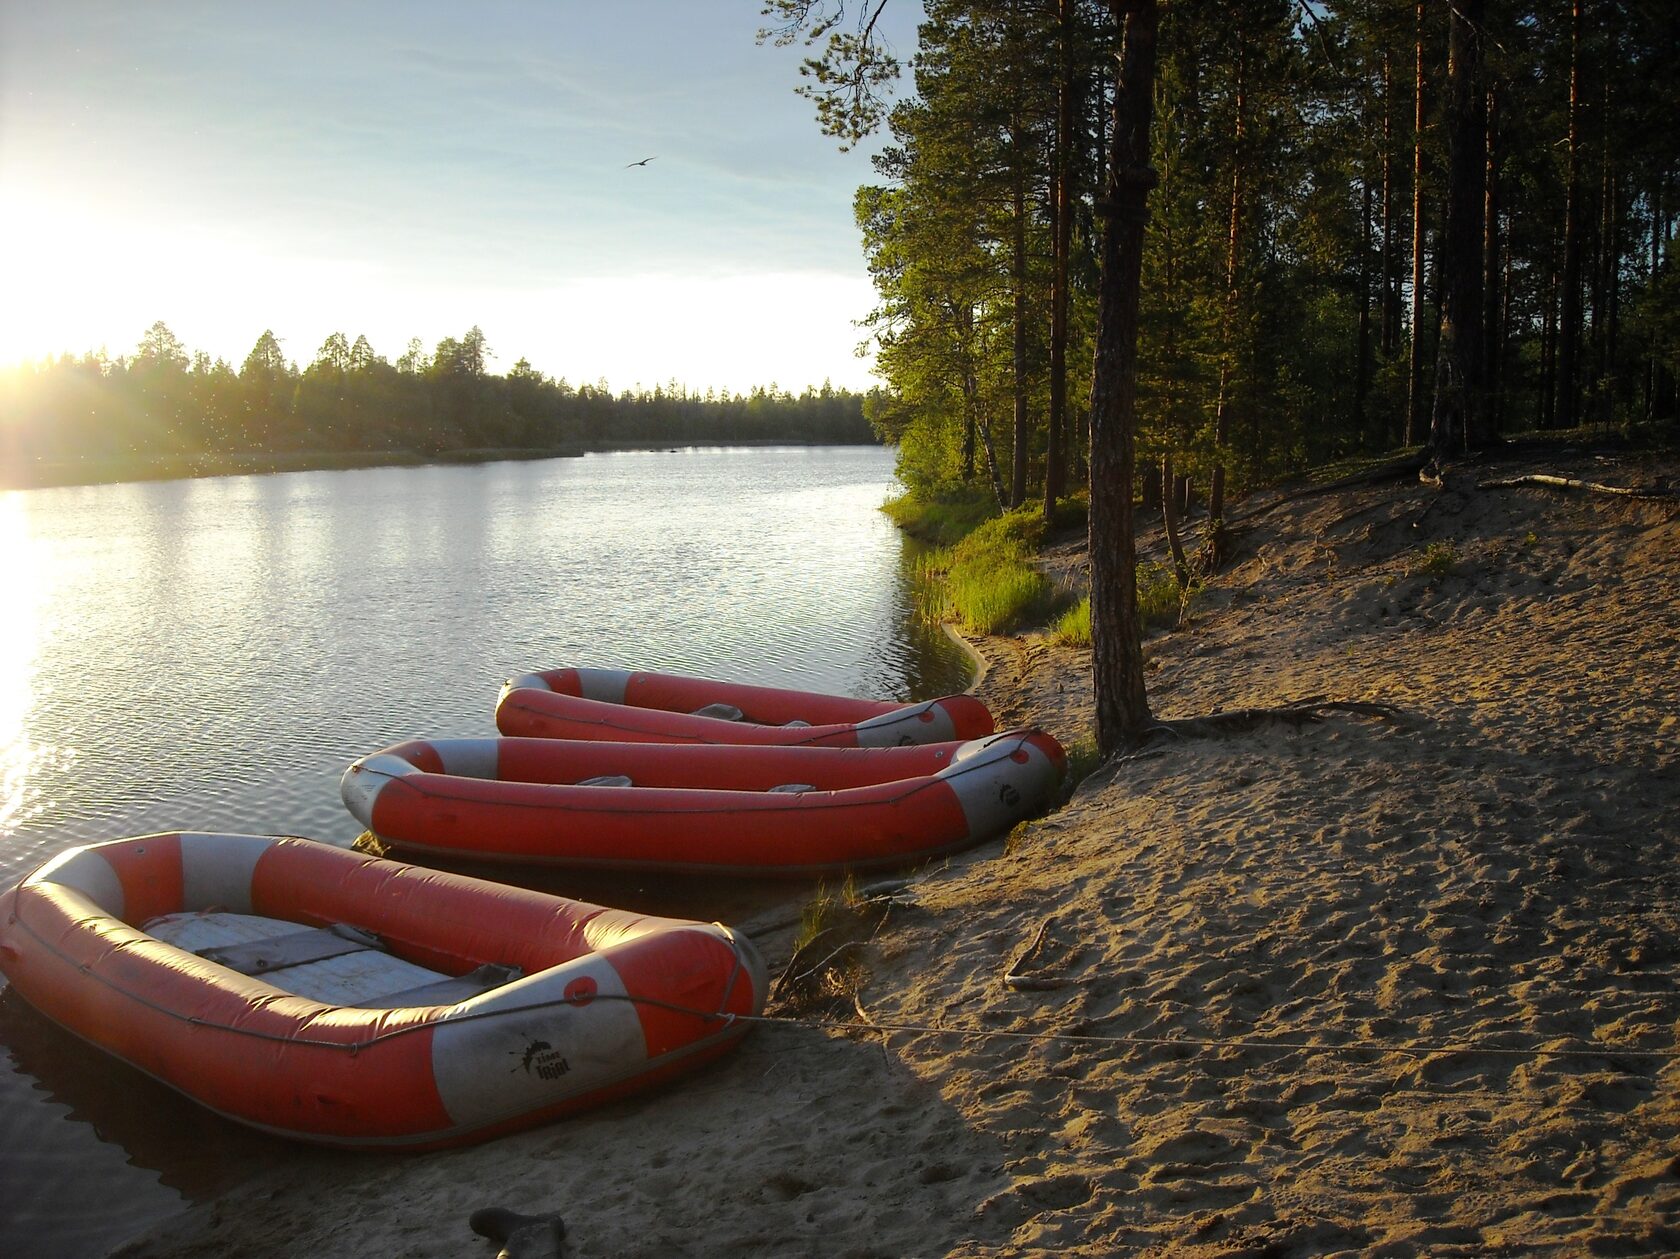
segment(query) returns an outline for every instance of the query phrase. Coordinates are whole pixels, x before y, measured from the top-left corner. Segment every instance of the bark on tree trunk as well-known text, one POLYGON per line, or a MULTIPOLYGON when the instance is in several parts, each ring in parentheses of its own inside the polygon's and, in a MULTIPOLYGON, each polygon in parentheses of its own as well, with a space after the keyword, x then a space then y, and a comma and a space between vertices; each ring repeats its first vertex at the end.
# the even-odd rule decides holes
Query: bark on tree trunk
MULTIPOLYGON (((1026 248, 1026 200, 1025 177, 1018 158, 1013 193, 1013 247, 1012 270, 1014 327, 1013 332, 1013 365, 1014 445, 1010 507, 1022 506, 1026 498, 1029 442, 1026 348, 1027 259, 1026 248)), ((1018 128, 1011 137, 1018 155, 1024 142, 1018 128)))
POLYGON ((1172 455, 1169 451, 1162 456, 1160 480, 1164 528, 1175 573, 1181 589, 1189 584, 1189 568, 1182 543, 1178 505, 1177 482, 1174 475, 1172 455))
POLYGON ((1371 339, 1371 299, 1369 270, 1372 247, 1372 187, 1368 178, 1363 181, 1360 260, 1357 274, 1359 287, 1356 350, 1356 372, 1354 406, 1355 423, 1363 438, 1365 433, 1366 407, 1372 372, 1371 339))
POLYGON ((964 429, 962 452, 962 478, 966 483, 973 480, 976 469, 976 450, 978 419, 978 384, 973 365, 972 346, 973 308, 954 302, 949 308, 958 337, 958 343, 962 357, 962 382, 964 429))
POLYGON ((1572 428, 1578 421, 1577 363, 1581 326, 1582 216, 1580 210, 1579 119, 1581 0, 1573 0, 1571 11, 1571 56, 1567 148, 1567 171, 1560 323, 1558 335, 1556 424, 1563 428, 1572 428))
POLYGON ((1221 352, 1215 424, 1215 448, 1210 488, 1210 513, 1215 529, 1222 514, 1225 477, 1225 461, 1229 438, 1229 411, 1232 364, 1232 343, 1237 303, 1237 276, 1243 195, 1245 119, 1245 78, 1246 60, 1243 46, 1239 44, 1235 97, 1235 113, 1225 275, 1225 296, 1221 327, 1221 352))
POLYGON ((1496 89, 1486 92, 1486 115, 1483 232, 1483 314, 1482 357, 1488 427, 1490 433, 1499 432, 1500 379, 1503 353, 1503 317, 1501 256, 1498 112, 1498 93, 1496 89))
POLYGON ((1423 335, 1422 302, 1424 268, 1423 259, 1423 154, 1424 114, 1424 0, 1418 0, 1415 9, 1414 136, 1412 182, 1412 234, 1409 377, 1408 400, 1403 442, 1408 447, 1421 441, 1423 413, 1423 335))
POLYGON ((1485 96, 1481 84, 1481 29, 1485 0, 1456 0, 1450 16, 1446 114, 1449 131, 1449 169, 1440 273, 1443 283, 1442 320, 1436 363, 1435 395, 1430 436, 1431 455, 1438 461, 1482 443, 1480 350, 1483 337, 1482 262, 1484 197, 1482 189, 1486 144, 1485 96))
MULTIPOLYGON (((1649 273, 1653 281, 1660 273, 1662 262, 1666 175, 1658 175, 1650 199, 1652 210, 1649 246, 1649 273)), ((1660 360, 1660 347, 1654 340, 1649 347, 1645 375, 1643 417, 1647 423, 1656 418, 1661 367, 1660 360)))
POLYGON ((1393 228, 1392 74, 1390 54, 1385 51, 1382 64, 1383 118, 1381 234, 1382 238, 1381 277, 1380 342, 1381 353, 1385 361, 1392 356, 1396 342, 1397 313, 1395 305, 1397 299, 1394 269, 1396 255, 1393 246, 1393 228))
POLYGON ((1056 499, 1063 493, 1063 434, 1066 424, 1066 366, 1069 266, 1071 242, 1071 199, 1070 195, 1073 95, 1071 0, 1058 0, 1060 65, 1058 83, 1053 258, 1053 286, 1049 409, 1044 494, 1044 518, 1047 524, 1052 523, 1056 499))
POLYGON ((1091 402, 1091 498, 1089 546, 1092 569, 1092 660, 1098 746, 1105 754, 1140 741, 1151 720, 1145 688, 1137 596, 1133 501, 1134 487, 1138 310, 1148 193, 1158 179, 1149 162, 1158 13, 1157 0, 1108 0, 1108 7, 1124 36, 1113 116, 1114 131, 1105 195, 1099 206, 1103 216, 1097 340, 1091 402))

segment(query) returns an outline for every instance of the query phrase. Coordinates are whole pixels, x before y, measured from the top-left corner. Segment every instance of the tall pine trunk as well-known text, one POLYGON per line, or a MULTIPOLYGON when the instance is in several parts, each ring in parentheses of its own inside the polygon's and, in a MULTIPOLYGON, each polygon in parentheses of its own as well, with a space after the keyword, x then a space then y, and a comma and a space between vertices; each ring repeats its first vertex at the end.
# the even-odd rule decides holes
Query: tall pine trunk
POLYGON ((1385 49, 1382 65, 1383 115, 1381 232, 1382 241, 1381 270, 1380 349, 1385 361, 1393 355, 1397 339, 1397 279, 1395 275, 1396 252, 1393 247, 1394 216, 1393 208, 1392 89, 1391 55, 1385 49))
POLYGON ((1486 0, 1456 0, 1450 15, 1446 111, 1449 151, 1445 222, 1439 271, 1442 282, 1442 321, 1436 360, 1435 394, 1429 445, 1436 461, 1478 445, 1483 441, 1482 409, 1481 348, 1484 336, 1483 276, 1484 200, 1482 183, 1486 165, 1485 93, 1481 85, 1481 28, 1486 0))
POLYGON ((1102 214, 1097 341, 1091 400, 1091 504, 1089 524, 1093 676, 1098 746, 1106 754, 1141 740, 1151 720, 1145 688, 1137 597, 1133 499, 1134 495, 1138 317, 1148 195, 1158 177, 1149 164, 1158 17, 1157 0, 1108 0, 1109 8, 1124 37, 1113 114, 1113 137, 1102 214))
POLYGON ((1414 125, 1413 132, 1411 291, 1410 310, 1410 342, 1408 400, 1403 442, 1409 447, 1421 441, 1423 414, 1423 331, 1422 304, 1424 269, 1423 195, 1423 145, 1425 120, 1424 33, 1425 1, 1417 0, 1415 11, 1414 125))
POLYGON ((1066 428, 1066 367, 1069 266, 1071 242, 1071 162, 1073 98, 1072 32, 1070 28, 1072 0, 1059 0, 1059 56, 1055 172, 1050 396, 1044 494, 1044 517, 1047 524, 1053 521, 1056 500, 1063 493, 1063 434, 1066 428))
POLYGON ((1210 541, 1216 536, 1222 518, 1229 434, 1229 422, 1234 329, 1238 302, 1237 275, 1243 204, 1245 156, 1244 152, 1246 91, 1245 86, 1246 57, 1243 45, 1239 43, 1235 95, 1235 111, 1225 271, 1225 294, 1221 325, 1221 349, 1215 417, 1215 451, 1209 491, 1210 541))
POLYGON ((1557 361, 1555 424, 1563 428, 1573 428, 1579 421, 1578 394, 1578 360, 1582 318, 1581 305, 1583 234, 1579 150, 1581 0, 1573 0, 1571 11, 1571 54, 1568 116, 1566 196, 1557 361))
POLYGON ((1499 133, 1499 92, 1490 89, 1486 96, 1486 112, 1483 230, 1483 298, 1482 369, 1487 403, 1486 416, 1490 433, 1498 432, 1501 404, 1501 381, 1504 341, 1504 307, 1502 282, 1502 257, 1499 133))
POLYGON ((1028 270, 1026 233, 1026 178, 1023 153, 1024 138, 1018 125, 1012 130, 1012 146, 1014 153, 1012 268, 1013 300, 1013 459, 1010 508, 1018 508, 1026 501, 1030 433, 1029 428, 1027 381, 1027 300, 1028 270))
POLYGON ((1358 313, 1356 347, 1356 372, 1354 406, 1354 419, 1363 441, 1365 435, 1366 406, 1372 375, 1371 336, 1371 289, 1369 272, 1372 249, 1372 210, 1373 192, 1370 179, 1363 179, 1360 255, 1357 271, 1358 295, 1358 313))

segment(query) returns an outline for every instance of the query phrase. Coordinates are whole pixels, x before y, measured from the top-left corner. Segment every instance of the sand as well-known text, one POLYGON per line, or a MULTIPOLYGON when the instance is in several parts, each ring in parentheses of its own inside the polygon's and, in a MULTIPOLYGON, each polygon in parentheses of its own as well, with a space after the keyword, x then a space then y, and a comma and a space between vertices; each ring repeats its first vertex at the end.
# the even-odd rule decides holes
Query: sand
MULTIPOLYGON (((1530 489, 1479 490, 1462 474, 1444 490, 1393 482, 1288 502, 1257 518, 1180 629, 1149 641, 1151 702, 1163 718, 1322 697, 1394 704, 1393 719, 1351 715, 1217 739, 1169 740, 1097 768, 1052 815, 918 876, 894 895, 859 954, 856 1002, 815 1003, 812 1013, 971 1033, 850 1032, 792 1022, 758 1028, 729 1059, 664 1091, 477 1148, 410 1158, 314 1154, 162 1226, 118 1251, 122 1256, 493 1255, 465 1221, 481 1205, 564 1215, 569 1256, 772 1255, 1630 1255, 1680 1252, 1680 515, 1677 505, 1530 489)), ((989 664, 979 690, 1004 719, 1042 724, 1071 745, 1090 737, 1088 656, 1030 634, 974 642, 989 664)), ((1680 483, 1680 460, 1555 454, 1504 460, 1476 476, 1542 469, 1618 484, 1680 483)), ((747 922, 777 969, 792 950, 791 927, 747 922)), ((1072 588, 1081 582, 1082 546, 1065 540, 1046 562, 1072 588)))

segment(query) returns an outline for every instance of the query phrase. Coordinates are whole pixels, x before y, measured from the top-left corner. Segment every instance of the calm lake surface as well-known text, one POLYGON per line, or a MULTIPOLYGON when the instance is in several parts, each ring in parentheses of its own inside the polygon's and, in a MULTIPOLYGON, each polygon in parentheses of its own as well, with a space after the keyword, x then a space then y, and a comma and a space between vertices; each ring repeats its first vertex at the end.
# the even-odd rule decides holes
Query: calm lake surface
MULTIPOLYGON (((361 829, 339 802, 338 777, 350 759, 411 736, 493 736, 495 698, 505 676, 572 663, 641 668, 908 701, 963 690, 971 675, 963 652, 916 616, 912 547, 876 509, 896 489, 888 450, 836 447, 634 452, 532 462, 287 474, 0 493, 0 887, 72 844, 170 829, 299 834, 347 845, 361 829)), ((100 1255, 128 1235, 262 1169, 309 1153, 225 1123, 53 1027, 11 994, 0 994, 0 1254, 100 1255)), ((505 870, 493 876, 613 904, 726 919, 802 891, 691 880, 581 878, 505 870)))

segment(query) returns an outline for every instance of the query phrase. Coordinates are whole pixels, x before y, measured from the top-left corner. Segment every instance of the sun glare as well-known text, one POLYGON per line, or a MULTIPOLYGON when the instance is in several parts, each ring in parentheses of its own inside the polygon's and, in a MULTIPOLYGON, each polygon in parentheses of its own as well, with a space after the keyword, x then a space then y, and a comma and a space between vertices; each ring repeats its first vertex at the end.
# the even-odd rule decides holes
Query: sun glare
POLYGON ((44 562, 40 545, 31 535, 21 493, 0 491, 0 589, 6 590, 7 610, 0 618, 0 828, 9 825, 21 808, 26 780, 36 758, 25 732, 25 719, 32 702, 31 678, 42 629, 39 609, 43 598, 44 562))
POLYGON ((160 221, 143 210, 94 210, 95 203, 39 196, 15 177, 0 184, 0 275, 6 276, 7 299, 0 307, 0 367, 103 350, 113 358, 132 354, 147 328, 162 319, 187 349, 239 365, 265 327, 276 331, 288 357, 306 367, 328 333, 367 334, 378 353, 395 360, 413 336, 427 348, 476 324, 484 328, 495 355, 491 370, 504 373, 520 358, 575 384, 606 379, 615 391, 676 381, 699 391, 712 387, 739 392, 774 382, 795 392, 829 378, 838 387, 868 388, 871 368, 851 353, 864 334, 856 325, 875 302, 868 278, 828 272, 551 278, 520 290, 480 282, 456 260, 440 261, 427 281, 387 274, 372 260, 287 253, 284 240, 253 240, 237 225, 160 221))
MULTIPOLYGON (((297 321, 312 331, 330 294, 357 285, 358 267, 272 256, 225 229, 201 223, 163 223, 116 211, 107 214, 70 203, 31 196, 13 186, 0 187, 0 273, 6 276, 7 300, 0 308, 0 366, 104 349, 112 357, 131 354, 148 326, 163 320, 187 348, 238 362, 267 325, 281 332, 297 321)), ((287 346, 307 362, 316 343, 287 346)))

